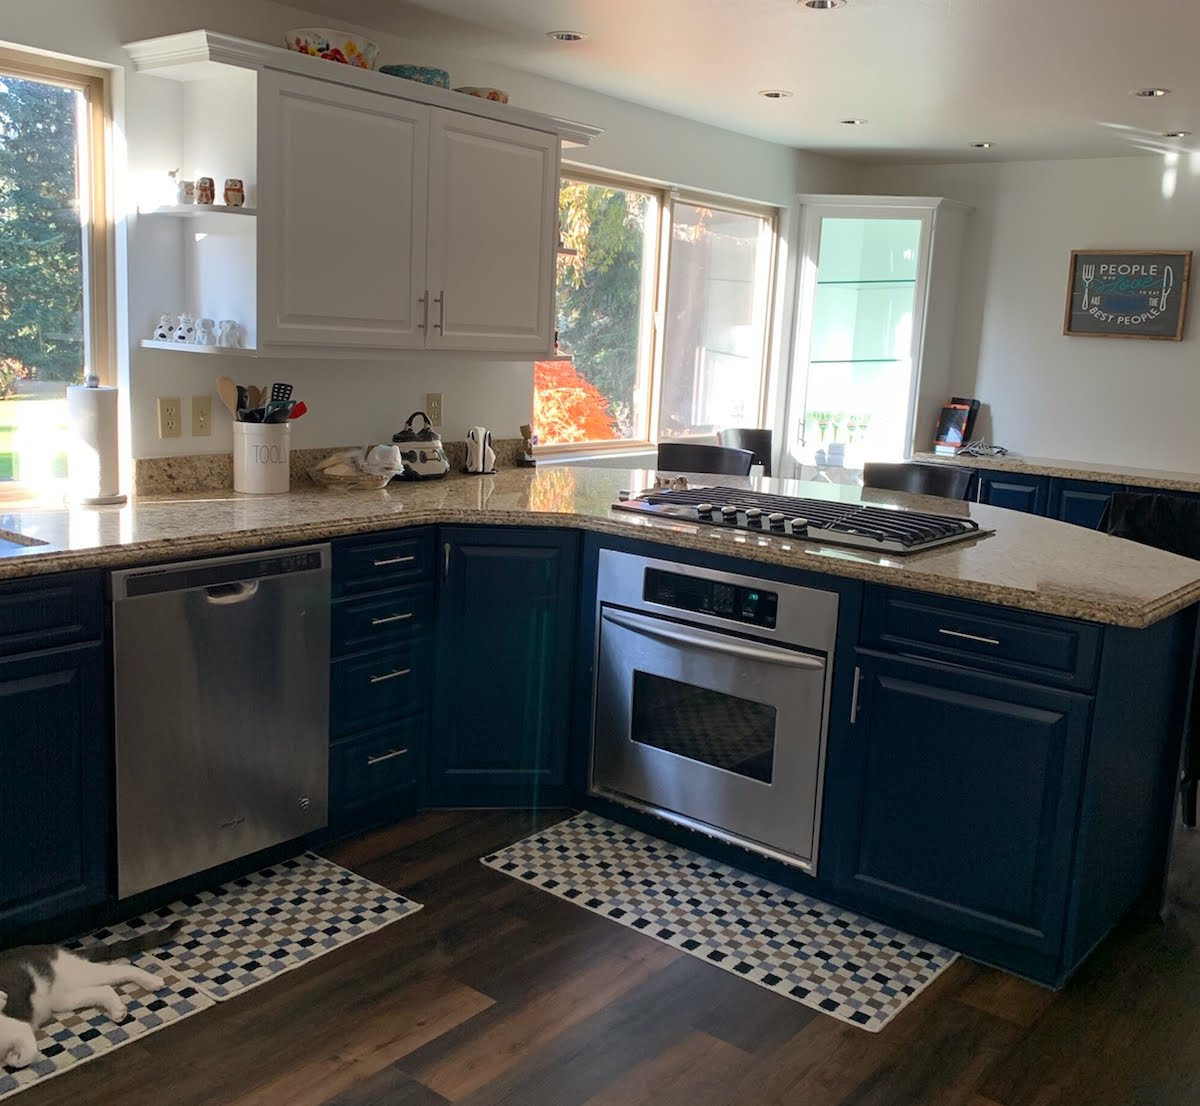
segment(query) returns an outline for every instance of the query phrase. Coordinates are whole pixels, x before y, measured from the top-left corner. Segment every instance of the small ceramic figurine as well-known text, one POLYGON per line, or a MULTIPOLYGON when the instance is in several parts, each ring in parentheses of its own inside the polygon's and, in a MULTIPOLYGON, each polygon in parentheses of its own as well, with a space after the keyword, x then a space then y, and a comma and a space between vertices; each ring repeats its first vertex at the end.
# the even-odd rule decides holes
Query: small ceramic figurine
POLYGON ((533 448, 537 441, 537 437, 533 433, 531 424, 523 424, 519 427, 522 438, 522 455, 519 459, 518 464, 525 467, 536 467, 536 460, 533 453, 533 448))
POLYGON ((162 314, 157 325, 154 329, 153 339, 157 341, 169 341, 173 340, 175 327, 174 316, 167 314, 162 314))
POLYGON ((491 434, 485 427, 477 426, 472 428, 466 433, 467 454, 466 471, 475 474, 490 474, 495 472, 495 453, 491 446, 491 434))
POLYGON ((193 341, 195 333, 195 323, 193 317, 187 313, 183 313, 178 318, 175 330, 174 339, 176 342, 189 343, 193 341))
POLYGON ((177 203, 182 204, 193 204, 195 201, 195 182, 188 180, 180 180, 176 182, 176 195, 177 203))
POLYGON ((215 187, 213 179, 209 177, 200 177, 196 183, 196 202, 199 204, 213 204, 215 197, 215 187))
POLYGON ((229 207, 242 207, 245 202, 244 186, 242 180, 237 178, 226 178, 224 185, 224 204, 229 207))
POLYGON ((214 328, 214 320, 207 318, 202 318, 197 321, 194 341, 196 345, 212 346, 216 344, 216 336, 214 328))
POLYGON ((226 319, 219 322, 219 329, 216 345, 223 347, 241 347, 240 327, 236 321, 226 319))

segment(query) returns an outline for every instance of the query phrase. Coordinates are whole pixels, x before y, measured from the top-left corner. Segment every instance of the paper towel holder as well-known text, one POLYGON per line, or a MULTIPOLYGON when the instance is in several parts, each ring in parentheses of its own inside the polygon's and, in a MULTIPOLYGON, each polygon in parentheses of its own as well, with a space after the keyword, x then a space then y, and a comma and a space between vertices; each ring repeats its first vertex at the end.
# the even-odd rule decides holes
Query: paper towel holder
MULTIPOLYGON (((91 441, 81 441, 83 429, 80 425, 73 425, 71 431, 74 439, 68 452, 68 479, 73 482, 83 479, 87 484, 96 486, 97 494, 81 494, 73 489, 68 496, 69 500, 80 505, 89 506, 114 505, 126 503, 127 495, 117 492, 103 493, 104 468, 113 469, 119 464, 115 455, 108 457, 106 465, 94 456, 97 449, 95 423, 98 416, 94 410, 86 413, 80 412, 76 417, 92 423, 87 429, 91 441), (85 462, 72 464, 72 454, 81 448, 91 453, 85 462), (87 476, 81 478, 80 473, 85 467, 88 471, 87 476)), ((87 373, 84 378, 84 388, 68 389, 68 409, 70 412, 72 390, 88 393, 101 391, 99 377, 94 373, 87 373)), ((115 454, 115 421, 110 451, 115 454)), ((109 472, 114 485, 118 477, 115 472, 109 472)))

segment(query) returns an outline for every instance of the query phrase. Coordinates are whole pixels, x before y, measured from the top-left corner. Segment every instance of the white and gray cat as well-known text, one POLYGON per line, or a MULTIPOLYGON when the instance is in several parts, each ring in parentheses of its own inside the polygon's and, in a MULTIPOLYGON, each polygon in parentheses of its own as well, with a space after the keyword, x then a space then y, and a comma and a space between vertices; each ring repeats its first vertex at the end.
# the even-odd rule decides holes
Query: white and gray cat
POLYGON ((126 963, 114 963, 164 943, 176 935, 184 923, 176 923, 122 942, 93 946, 73 952, 51 945, 23 946, 0 953, 0 1067, 25 1068, 39 1056, 35 1031, 57 1014, 89 1007, 101 1007, 115 1023, 123 1021, 127 1010, 114 988, 114 984, 135 983, 153 993, 164 985, 160 977, 126 963))

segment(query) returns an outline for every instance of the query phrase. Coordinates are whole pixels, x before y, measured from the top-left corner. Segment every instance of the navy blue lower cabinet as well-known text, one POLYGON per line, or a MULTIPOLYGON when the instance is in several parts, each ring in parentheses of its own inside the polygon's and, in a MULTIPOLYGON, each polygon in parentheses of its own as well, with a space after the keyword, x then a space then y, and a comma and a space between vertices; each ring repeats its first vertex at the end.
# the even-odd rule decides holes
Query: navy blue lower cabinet
POLYGON ((1045 515, 1049 480, 1043 476, 981 470, 977 472, 978 482, 976 501, 994 506, 1034 514, 1045 515))
POLYGON ((1052 964, 1062 941, 1081 774, 1091 701, 1088 696, 936 663, 858 650, 858 703, 839 785, 851 790, 853 818, 834 878, 837 885, 860 909, 919 928, 959 949, 995 961, 1005 959, 1004 948, 1026 949, 1052 964))
POLYGON ((457 527, 439 529, 437 542, 438 592, 436 621, 437 665, 435 704, 429 739, 427 801, 432 805, 528 806, 551 805, 567 801, 566 766, 574 664, 578 560, 578 536, 568 531, 457 527))
POLYGON ((1125 490, 1124 486, 1087 481, 1053 478, 1050 482, 1048 513, 1049 517, 1091 529, 1097 529, 1112 493, 1125 490))
POLYGON ((106 898, 110 776, 109 772, 108 703, 103 672, 103 648, 90 644, 0 660, 0 935, 102 902, 106 898))

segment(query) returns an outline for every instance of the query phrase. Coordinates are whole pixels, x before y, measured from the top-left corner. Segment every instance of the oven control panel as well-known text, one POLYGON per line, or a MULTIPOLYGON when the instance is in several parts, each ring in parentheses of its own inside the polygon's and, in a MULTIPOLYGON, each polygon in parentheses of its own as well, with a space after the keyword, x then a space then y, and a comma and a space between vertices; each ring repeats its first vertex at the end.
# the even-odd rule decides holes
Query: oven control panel
POLYGON ((647 601, 685 611, 691 611, 719 617, 751 625, 775 629, 778 606, 778 593, 755 587, 747 587, 648 567, 645 571, 643 598, 647 601))

